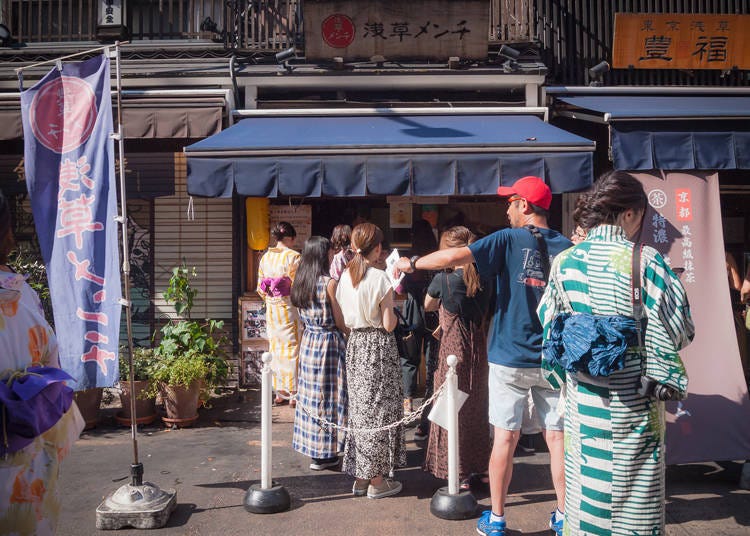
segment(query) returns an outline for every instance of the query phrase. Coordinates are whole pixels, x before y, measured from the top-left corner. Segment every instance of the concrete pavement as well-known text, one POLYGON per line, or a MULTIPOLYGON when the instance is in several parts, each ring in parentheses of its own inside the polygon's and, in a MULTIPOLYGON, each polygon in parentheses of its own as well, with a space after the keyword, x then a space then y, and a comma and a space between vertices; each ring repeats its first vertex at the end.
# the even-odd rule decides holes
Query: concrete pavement
MULTIPOLYGON (((287 406, 274 408, 273 455, 273 478, 286 487, 292 497, 292 508, 287 512, 271 515, 247 514, 242 505, 246 489, 260 478, 260 419, 257 390, 248 390, 215 399, 211 409, 202 409, 200 418, 194 429, 168 430, 157 424, 144 427, 139 435, 140 458, 145 467, 145 479, 165 488, 175 488, 178 505, 167 526, 156 533, 167 535, 317 535, 334 536, 411 535, 418 536, 475 534, 476 518, 463 521, 445 521, 433 516, 428 509, 434 490, 446 484, 421 471, 422 450, 413 440, 413 430, 407 431, 408 467, 398 470, 395 477, 404 483, 404 491, 396 496, 378 500, 351 497, 351 478, 336 471, 311 472, 308 459, 291 450, 293 411, 287 406)), ((732 462, 721 465, 710 463, 670 467, 667 472, 667 535, 750 535, 750 491, 737 489, 741 465, 732 462)), ((128 481, 132 450, 129 429, 114 425, 114 409, 103 410, 103 421, 98 428, 84 433, 63 465, 61 482, 64 498, 59 535, 69 536, 99 533, 95 528, 95 510, 104 496, 128 481)), ((547 521, 555 503, 545 452, 517 456, 507 509, 510 536, 523 535, 548 536, 547 521)), ((488 507, 489 497, 479 495, 480 510, 488 507)), ((142 531, 126 529, 117 534, 142 534, 142 531)))

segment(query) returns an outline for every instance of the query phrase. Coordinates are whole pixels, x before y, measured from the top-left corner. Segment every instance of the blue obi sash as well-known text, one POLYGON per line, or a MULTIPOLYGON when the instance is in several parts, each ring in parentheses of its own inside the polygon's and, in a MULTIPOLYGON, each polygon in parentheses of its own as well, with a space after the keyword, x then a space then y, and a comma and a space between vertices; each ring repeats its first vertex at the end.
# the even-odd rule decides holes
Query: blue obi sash
POLYGON ((620 315, 612 316, 603 316, 584 313, 575 314, 561 313, 554 318, 550 327, 547 340, 543 344, 542 357, 552 364, 557 365, 571 373, 585 373, 595 377, 606 377, 624 367, 626 350, 630 347, 638 345, 637 331, 638 325, 637 321, 630 317, 620 315))

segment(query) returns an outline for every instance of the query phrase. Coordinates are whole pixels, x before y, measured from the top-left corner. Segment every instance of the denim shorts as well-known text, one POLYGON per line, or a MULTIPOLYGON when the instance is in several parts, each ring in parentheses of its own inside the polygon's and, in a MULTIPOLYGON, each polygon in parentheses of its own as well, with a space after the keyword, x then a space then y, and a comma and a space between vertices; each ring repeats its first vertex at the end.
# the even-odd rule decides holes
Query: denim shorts
POLYGON ((543 429, 554 431, 563 431, 563 418, 558 413, 557 408, 560 395, 560 390, 554 390, 544 376, 540 368, 516 368, 490 363, 489 368, 489 420, 493 426, 510 431, 521 430, 524 414, 527 410, 529 391, 543 429))

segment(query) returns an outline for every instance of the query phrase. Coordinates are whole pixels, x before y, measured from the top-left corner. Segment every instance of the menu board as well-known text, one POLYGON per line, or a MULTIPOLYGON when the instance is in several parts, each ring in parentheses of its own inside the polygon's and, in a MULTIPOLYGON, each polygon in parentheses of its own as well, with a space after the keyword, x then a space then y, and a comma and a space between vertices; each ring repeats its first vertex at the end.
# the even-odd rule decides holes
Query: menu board
POLYGON ((296 232, 296 241, 293 249, 300 251, 307 239, 311 236, 312 220, 312 211, 310 205, 270 205, 269 220, 271 230, 280 222, 284 221, 290 223, 294 228, 296 232))

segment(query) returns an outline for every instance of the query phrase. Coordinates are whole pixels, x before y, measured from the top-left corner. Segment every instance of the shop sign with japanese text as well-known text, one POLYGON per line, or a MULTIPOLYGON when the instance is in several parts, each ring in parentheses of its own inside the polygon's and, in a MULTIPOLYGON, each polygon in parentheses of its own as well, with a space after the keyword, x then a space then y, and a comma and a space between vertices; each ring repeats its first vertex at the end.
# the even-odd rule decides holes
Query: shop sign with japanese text
POLYGON ((99 0, 99 11, 98 26, 118 26, 122 24, 122 5, 121 0, 99 0))
POLYGON ((613 68, 664 69, 750 69, 750 15, 678 14, 640 14, 616 13, 612 64, 613 68))
POLYGON ((305 53, 308 60, 324 60, 342 56, 346 60, 367 60, 376 55, 383 56, 386 60, 401 59, 433 59, 446 60, 453 55, 464 59, 483 59, 487 57, 488 37, 488 13, 489 3, 481 0, 470 0, 459 2, 448 0, 421 0, 414 2, 398 2, 391 0, 378 0, 371 2, 316 0, 305 0, 303 6, 305 22, 305 53))

